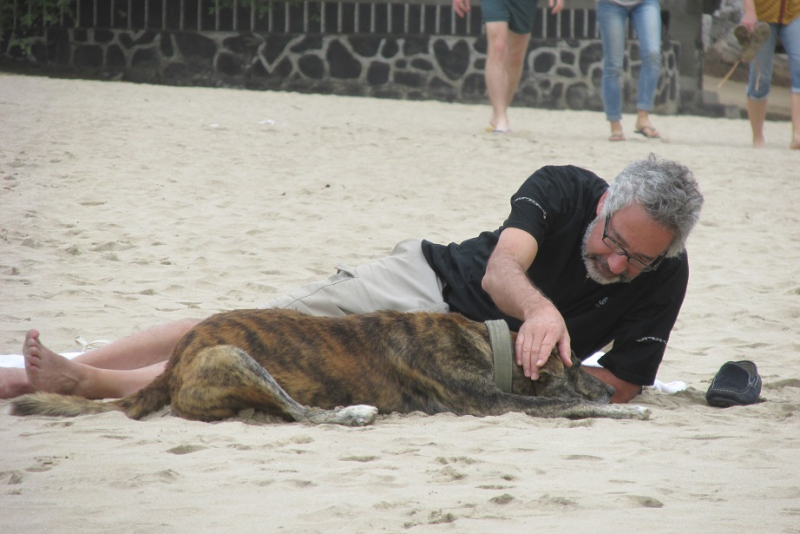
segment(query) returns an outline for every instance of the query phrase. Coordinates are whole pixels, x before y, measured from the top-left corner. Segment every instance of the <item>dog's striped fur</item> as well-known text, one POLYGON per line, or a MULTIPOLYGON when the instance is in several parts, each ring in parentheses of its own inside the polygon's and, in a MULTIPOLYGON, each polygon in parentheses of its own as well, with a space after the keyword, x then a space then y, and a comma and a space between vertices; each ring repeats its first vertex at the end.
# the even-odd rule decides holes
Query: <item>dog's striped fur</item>
POLYGON ((286 310, 239 310, 215 315, 196 326, 179 342, 163 374, 136 394, 111 402, 93 401, 54 394, 33 394, 15 399, 12 410, 17 415, 35 414, 69 416, 119 409, 136 420, 171 403, 172 411, 183 418, 208 421, 233 417, 241 410, 251 408, 291 420, 359 425, 370 423, 380 413, 420 411, 430 414, 445 412, 482 416, 517 411, 540 417, 586 417, 647 418, 648 412, 640 407, 607 405, 613 390, 581 369, 578 361, 566 369, 554 353, 536 383, 525 377, 519 368, 515 369, 512 394, 504 393, 493 383, 493 359, 486 326, 455 314, 404 313, 387 311, 333 318, 313 317, 286 310))

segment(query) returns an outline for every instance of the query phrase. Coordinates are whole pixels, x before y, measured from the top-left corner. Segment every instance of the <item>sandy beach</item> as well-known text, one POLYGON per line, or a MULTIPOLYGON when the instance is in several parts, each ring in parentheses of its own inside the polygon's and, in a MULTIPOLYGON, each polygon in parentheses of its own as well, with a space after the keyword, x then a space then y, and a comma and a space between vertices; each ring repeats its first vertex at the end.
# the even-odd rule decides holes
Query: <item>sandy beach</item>
POLYGON ((654 142, 633 134, 634 115, 625 115, 626 143, 608 143, 608 126, 602 113, 513 108, 511 136, 484 134, 489 106, 54 79, 0 74, 0 354, 19 353, 27 329, 39 328, 44 343, 56 350, 79 350, 74 338, 112 340, 164 322, 257 305, 297 285, 329 276, 338 260, 356 264, 386 255, 399 240, 413 237, 446 243, 498 228, 508 213, 510 196, 531 172, 546 164, 575 164, 611 180, 627 163, 651 153, 680 161, 693 170, 707 199, 701 222, 689 241, 692 273, 687 297, 658 376, 663 381, 684 380, 689 389, 673 395, 647 389, 635 402, 653 411, 651 421, 543 420, 519 414, 482 418, 416 414, 381 416, 373 426, 358 429, 241 419, 212 424, 186 421, 162 412, 141 423, 117 413, 66 419, 10 416, 8 401, 0 401, 0 525, 2 532, 164 533, 185 532, 387 533, 496 532, 800 533, 800 151, 789 151, 790 123, 766 123, 767 149, 752 149, 748 121, 687 116, 653 116, 664 138, 654 142), (710 408, 703 397, 713 376, 726 360, 755 360, 764 379, 761 404, 727 409, 710 408))

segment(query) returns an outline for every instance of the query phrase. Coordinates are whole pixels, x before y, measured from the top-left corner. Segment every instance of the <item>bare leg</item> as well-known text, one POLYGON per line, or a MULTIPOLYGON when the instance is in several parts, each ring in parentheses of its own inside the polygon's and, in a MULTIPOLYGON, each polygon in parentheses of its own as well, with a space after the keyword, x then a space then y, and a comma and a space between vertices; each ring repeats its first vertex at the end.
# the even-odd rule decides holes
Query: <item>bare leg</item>
POLYGON ((763 130, 764 122, 766 117, 767 103, 767 99, 757 100, 749 98, 747 100, 747 108, 753 136, 753 146, 756 148, 761 148, 765 146, 765 139, 763 130))
POLYGON ((144 386, 162 371, 176 344, 198 321, 186 320, 152 328, 119 340, 111 344, 88 352, 72 360, 65 359, 40 343, 38 331, 32 330, 27 334, 23 348, 26 367, 25 371, 18 369, 3 370, 0 374, 0 398, 9 398, 37 390, 49 392, 69 393, 94 398, 108 398, 128 395, 144 386))
POLYGON ((178 341, 193 327, 201 321, 188 319, 150 328, 116 341, 110 344, 87 352, 77 357, 73 361, 94 367, 106 369, 126 370, 137 369, 168 360, 178 341))
POLYGON ((507 46, 506 65, 509 83, 506 98, 506 108, 510 105, 518 88, 524 68, 524 60, 530 39, 530 34, 520 34, 509 31, 507 37, 507 46))
POLYGON ((789 147, 794 150, 800 150, 800 93, 791 93, 791 112, 793 135, 792 141, 789 147))
POLYGON ((6 399, 33 392, 34 390, 28 380, 25 370, 17 368, 0 368, 0 399, 6 399))
POLYGON ((530 34, 521 35, 509 31, 507 23, 503 22, 491 22, 486 24, 488 48, 485 72, 486 83, 492 110, 490 124, 495 131, 504 132, 509 130, 509 122, 507 114, 507 109, 517 89, 523 69, 523 61, 530 37, 530 34))
POLYGON ((626 140, 623 127, 621 121, 610 121, 611 135, 609 140, 614 141, 622 141, 626 140))
POLYGON ((166 362, 156 363, 142 368, 130 370, 112 370, 98 368, 67 359, 46 348, 39 340, 39 331, 32 330, 27 333, 23 351, 28 379, 33 388, 39 391, 75 395, 93 399, 98 398, 116 398, 126 396, 139 390, 150 382, 163 371, 166 362))

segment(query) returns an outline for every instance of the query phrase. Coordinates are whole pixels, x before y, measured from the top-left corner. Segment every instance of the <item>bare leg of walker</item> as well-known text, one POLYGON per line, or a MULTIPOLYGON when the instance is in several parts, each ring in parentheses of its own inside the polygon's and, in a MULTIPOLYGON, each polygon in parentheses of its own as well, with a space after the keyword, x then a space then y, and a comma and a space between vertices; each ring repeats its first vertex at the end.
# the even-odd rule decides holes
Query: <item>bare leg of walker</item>
POLYGON ((747 103, 748 114, 751 126, 753 138, 753 146, 757 148, 761 148, 765 146, 765 139, 763 129, 766 116, 767 104, 767 99, 759 100, 748 98, 747 103))
POLYGON ((510 127, 507 111, 509 105, 517 89, 522 74, 524 57, 530 37, 529 34, 522 35, 511 32, 506 22, 491 22, 486 24, 488 48, 485 72, 486 83, 492 110, 490 124, 495 132, 502 133, 509 131, 510 127))
POLYGON ((791 113, 793 136, 790 148, 794 150, 800 150, 800 93, 791 93, 791 113))

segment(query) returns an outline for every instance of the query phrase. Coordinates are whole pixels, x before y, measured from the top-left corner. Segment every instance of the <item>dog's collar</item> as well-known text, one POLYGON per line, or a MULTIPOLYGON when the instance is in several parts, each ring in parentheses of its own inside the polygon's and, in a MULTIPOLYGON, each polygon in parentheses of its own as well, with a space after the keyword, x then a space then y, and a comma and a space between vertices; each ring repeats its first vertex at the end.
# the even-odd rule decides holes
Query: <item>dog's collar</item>
POLYGON ((512 373, 514 362, 514 357, 510 331, 506 321, 501 319, 485 321, 489 334, 490 343, 494 360, 494 373, 493 378, 495 383, 504 393, 512 393, 512 373))

